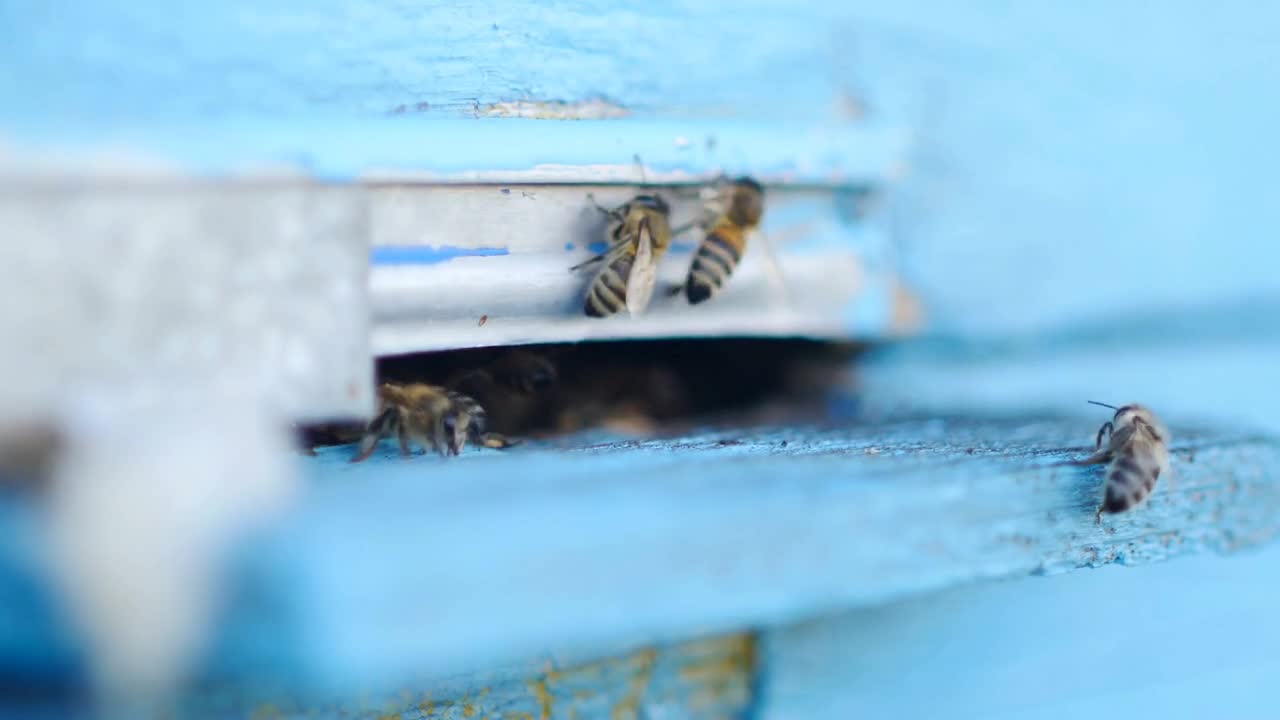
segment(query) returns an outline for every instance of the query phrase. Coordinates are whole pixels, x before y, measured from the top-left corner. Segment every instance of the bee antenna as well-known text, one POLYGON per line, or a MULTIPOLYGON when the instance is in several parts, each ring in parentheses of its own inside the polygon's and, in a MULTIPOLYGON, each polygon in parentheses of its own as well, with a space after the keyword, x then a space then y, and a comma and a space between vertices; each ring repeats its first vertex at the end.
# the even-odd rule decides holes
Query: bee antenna
POLYGON ((1118 410, 1119 408, 1108 404, 1096 401, 1089 400, 1087 403, 1096 405, 1104 407, 1115 410, 1118 410))
POLYGON ((641 179, 641 185, 648 185, 644 164, 639 154, 637 153, 633 155, 633 160, 639 171, 641 179))

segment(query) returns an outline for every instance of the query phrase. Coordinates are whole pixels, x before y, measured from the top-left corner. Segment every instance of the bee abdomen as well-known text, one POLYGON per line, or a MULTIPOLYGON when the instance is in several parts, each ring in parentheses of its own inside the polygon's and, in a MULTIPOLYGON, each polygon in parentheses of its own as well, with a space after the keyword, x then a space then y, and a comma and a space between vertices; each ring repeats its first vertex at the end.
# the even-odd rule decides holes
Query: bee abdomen
POLYGON ((720 289, 736 267, 741 258, 741 253, 737 245, 719 231, 713 230, 707 234, 695 254, 686 282, 686 294, 690 304, 696 304, 710 298, 720 289))
POLYGON ((1116 457, 1107 469, 1105 496, 1100 510, 1109 513, 1116 513, 1125 511, 1143 502, 1153 491, 1161 469, 1153 458, 1141 458, 1132 454, 1123 454, 1116 457))
POLYGON ((633 262, 631 257, 624 256, 619 258, 600 272, 594 280, 588 292, 584 307, 585 315, 593 317, 605 317, 619 312, 625 307, 627 278, 633 262))

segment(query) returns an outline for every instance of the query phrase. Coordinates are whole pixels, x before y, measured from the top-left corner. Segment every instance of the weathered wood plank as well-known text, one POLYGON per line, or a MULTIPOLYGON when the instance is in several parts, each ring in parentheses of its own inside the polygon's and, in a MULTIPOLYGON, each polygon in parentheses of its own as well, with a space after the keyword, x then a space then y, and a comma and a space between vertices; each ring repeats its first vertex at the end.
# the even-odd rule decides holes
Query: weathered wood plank
POLYGON ((401 461, 389 451, 367 466, 347 466, 345 450, 331 450, 313 464, 317 486, 311 502, 256 560, 273 596, 293 599, 315 644, 308 671, 327 682, 388 679, 409 666, 441 670, 527 654, 554 640, 604 651, 612 646, 678 639, 691 633, 792 620, 825 610, 867 604, 973 579, 1056 572, 1114 563, 1140 564, 1177 555, 1251 545, 1275 535, 1280 499, 1275 471, 1280 449, 1272 439, 1218 437, 1177 429, 1176 491, 1165 487, 1147 508, 1094 525, 1100 472, 1052 464, 1084 451, 1095 422, 934 420, 751 434, 726 434, 582 448, 531 448, 519 454, 470 456, 458 462, 401 461), (411 566, 382 548, 424 548, 411 566), (275 585, 287 563, 290 585, 275 585), (406 510, 431 521, 404 522, 406 510))
POLYGON ((596 116, 622 113, 743 114, 821 118, 830 115, 836 91, 853 82, 845 53, 856 30, 849 10, 816 3, 788 6, 771 3, 689 3, 661 0, 641 6, 574 0, 549 7, 477 0, 457 4, 290 0, 267 7, 243 0, 177 11, 157 0, 116 0, 66 14, 38 4, 5 3, 0 29, 5 71, 0 77, 0 96, 13 98, 3 115, 23 119, 58 117, 60 131, 95 125, 169 125, 203 121, 224 122, 253 117, 366 116, 395 113, 443 115, 508 115, 534 108, 556 117, 565 111, 554 102, 579 103, 596 116))
MULTIPOLYGON (((294 416, 322 417, 361 413, 369 401, 369 355, 492 345, 613 338, 749 335, 867 340, 898 336, 919 326, 919 307, 902 284, 883 214, 876 213, 873 189, 771 187, 764 224, 721 297, 695 308, 664 290, 682 284, 700 236, 696 231, 678 238, 659 268, 660 290, 650 312, 639 318, 588 319, 581 310, 591 272, 570 273, 569 267, 603 249, 604 222, 586 198, 593 191, 602 203, 620 204, 637 192, 633 187, 542 185, 388 185, 332 187, 303 182, 137 183, 126 186, 97 181, 74 185, 43 183, 0 186, 0 213, 15 240, 5 250, 10 302, 21 303, 38 292, 29 284, 58 281, 75 290, 47 299, 40 314, 11 314, 2 325, 10 341, 6 377, 18 378, 4 412, 19 415, 45 411, 70 380, 111 378, 156 362, 163 373, 210 374, 244 383, 262 377, 263 390, 294 416), (322 338, 329 352, 306 359, 322 338), (250 363, 256 344, 275 342, 250 363), (325 384, 300 375, 324 375, 325 384)), ((694 187, 661 189, 672 202, 676 226, 703 217, 694 187)))
MULTIPOLYGON (((904 334, 919 326, 919 308, 900 280, 883 214, 873 212, 870 191, 770 187, 762 234, 753 237, 732 279, 714 301, 691 307, 683 297, 656 297, 646 315, 600 320, 583 316, 583 299, 593 274, 568 272, 569 267, 603 250, 604 220, 585 198, 589 191, 609 207, 629 200, 636 189, 613 186, 497 185, 475 186, 396 186, 375 186, 369 192, 373 263, 370 280, 374 321, 373 351, 382 354, 471 346, 592 339, 697 336, 778 336, 877 340, 904 334)), ((659 268, 659 289, 682 285, 701 235, 695 232, 676 239, 659 268)), ((671 201, 675 226, 701 217, 702 203, 685 188, 658 190, 671 201)))
MULTIPOLYGON (((1057 465, 1090 445, 1097 417, 1083 415, 1073 419, 930 419, 743 432, 705 433, 677 440, 533 445, 518 452, 469 454, 445 463, 425 456, 402 461, 388 445, 366 464, 348 465, 349 449, 331 449, 305 464, 314 487, 302 507, 240 559, 236 594, 209 665, 215 672, 273 677, 290 686, 328 689, 403 685, 423 676, 484 668, 540 655, 550 645, 582 657, 754 625, 782 623, 978 579, 1059 573, 1082 567, 1142 564, 1175 556, 1255 545, 1274 536, 1280 514, 1279 447, 1272 438, 1217 436, 1174 425, 1176 489, 1162 487, 1148 507, 1094 524, 1100 471, 1057 465), (290 629, 263 635, 262 627, 290 629)), ((0 637, 5 654, 19 658, 30 648, 0 637)), ((11 565, 1 577, 24 577, 11 565)))
MULTIPOLYGON (((912 132, 911 175, 898 215, 917 278, 946 328, 984 332, 1038 328, 1094 319, 1114 310, 1114 293, 1081 291, 1095 277, 1125 287, 1125 306, 1177 310, 1200 303, 1274 292, 1274 250, 1266 231, 1280 225, 1270 174, 1278 159, 1264 138, 1280 121, 1280 105, 1258 95, 1278 52, 1266 31, 1276 11, 1252 5, 1212 8, 1186 1, 1170 3, 1156 24, 1145 7, 1044 7, 1002 15, 1005 23, 989 23, 990 12, 917 2, 841 7, 768 3, 651 3, 642 8, 587 2, 560 3, 555 10, 487 2, 445 6, 332 0, 257 8, 244 0, 176 13, 153 1, 99 3, 66 18, 38 4, 5 4, 0 29, 0 126, 13 155, 95 149, 95 164, 147 162, 111 151, 151 147, 154 161, 179 172, 222 173, 274 167, 347 181, 371 167, 432 177, 554 166, 580 155, 571 136, 604 122, 456 120, 470 129, 455 132, 430 121, 477 115, 501 102, 589 101, 597 96, 637 111, 619 128, 581 141, 617 180, 635 152, 674 172, 720 166, 770 173, 839 174, 861 162, 860 143, 845 146, 840 129, 829 159, 806 139, 814 125, 844 122, 831 110, 846 90, 865 95, 870 119, 912 132), (692 160, 719 117, 729 150, 692 160), (778 123, 771 131, 734 134, 729 127, 744 122, 778 123)), ((64 163, 88 172, 83 156, 73 152, 64 163)))

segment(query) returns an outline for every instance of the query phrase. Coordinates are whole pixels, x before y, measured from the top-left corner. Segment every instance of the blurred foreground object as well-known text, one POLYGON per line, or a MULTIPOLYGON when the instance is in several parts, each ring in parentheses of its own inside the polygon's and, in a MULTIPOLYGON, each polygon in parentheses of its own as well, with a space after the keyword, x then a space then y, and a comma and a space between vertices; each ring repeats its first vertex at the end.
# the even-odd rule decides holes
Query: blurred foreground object
POLYGON ((65 594, 65 603, 87 642, 95 684, 109 697, 144 698, 173 692, 206 649, 210 624, 224 595, 219 589, 225 555, 244 535, 281 509, 296 490, 280 423, 262 410, 259 398, 214 384, 167 388, 152 379, 129 394, 118 387, 91 392, 68 403, 63 451, 52 470, 49 513, 53 575, 65 594))

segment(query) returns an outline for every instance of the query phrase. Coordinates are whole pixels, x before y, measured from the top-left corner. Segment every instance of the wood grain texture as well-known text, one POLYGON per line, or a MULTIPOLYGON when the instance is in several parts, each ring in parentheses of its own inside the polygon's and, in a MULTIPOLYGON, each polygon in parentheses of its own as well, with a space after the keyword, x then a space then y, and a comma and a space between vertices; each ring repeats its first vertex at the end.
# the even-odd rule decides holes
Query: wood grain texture
POLYGON ((37 3, 5 3, 0 21, 5 72, 0 77, 0 95, 16 99, 4 112, 11 119, 59 118, 59 129, 240 119, 405 113, 444 115, 509 114, 514 101, 615 104, 635 113, 754 114, 826 117, 850 64, 841 57, 853 32, 851 12, 812 2, 784 6, 774 2, 696 3, 660 0, 637 7, 593 0, 570 0, 553 6, 515 5, 494 0, 440 3, 287 0, 267 7, 245 0, 177 10, 157 0, 115 0, 67 14, 37 3))
POLYGON ((30 3, 8 3, 0 13, 0 150, 0 174, 21 175, 51 171, 83 175, 304 175, 328 180, 385 179, 603 182, 633 175, 632 158, 639 153, 660 180, 718 171, 753 172, 775 181, 865 181, 868 170, 900 172, 905 131, 884 121, 855 125, 862 118, 840 102, 857 84, 840 56, 853 19, 814 2, 785 8, 774 3, 688 3, 665 0, 636 7, 586 0, 558 3, 554 8, 480 0, 454 4, 332 0, 278 3, 266 8, 241 0, 177 12, 163 3, 137 0, 101 3, 66 16, 30 3))
POLYGON ((1114 306, 1113 292, 1081 291, 1087 280, 1124 285, 1128 306, 1179 311, 1193 305, 1274 292, 1274 250, 1267 231, 1280 224, 1271 169, 1280 163, 1269 130, 1280 123, 1280 104, 1255 89, 1269 86, 1278 51, 1268 32, 1277 11, 1250 3, 1218 7, 1176 0, 1155 20, 1142 5, 1010 9, 1000 2, 950 9, 919 1, 824 8, 822 3, 648 3, 642 8, 582 0, 545 8, 488 1, 456 4, 293 0, 264 9, 244 0, 177 11, 155 0, 118 0, 64 14, 39 3, 5 2, 0 11, 0 120, 9 166, 31 172, 30 156, 79 172, 125 173, 135 165, 182 174, 252 173, 272 169, 347 181, 372 168, 421 177, 472 176, 496 170, 541 173, 526 181, 548 181, 568 158, 603 164, 584 181, 622 178, 636 152, 674 175, 723 167, 828 178, 862 162, 859 127, 906 130, 913 142, 895 164, 911 170, 899 217, 915 277, 945 328, 973 332, 1028 330, 1096 319, 1114 306), (500 103, 590 102, 594 99, 632 109, 620 122, 472 119, 500 103), (838 109, 850 93, 867 109, 861 121, 838 109), (724 134, 720 151, 701 159, 706 136, 724 134), (624 129, 577 138, 587 125, 624 129), (832 139, 833 150, 808 140, 816 130, 832 139), (662 127, 652 136, 637 128, 653 121, 662 127), (742 122, 766 129, 733 133, 742 122))

